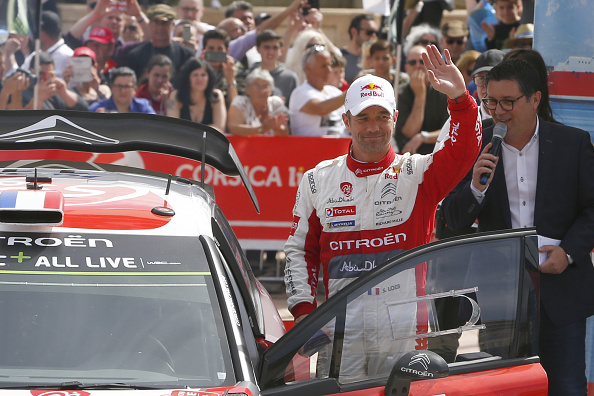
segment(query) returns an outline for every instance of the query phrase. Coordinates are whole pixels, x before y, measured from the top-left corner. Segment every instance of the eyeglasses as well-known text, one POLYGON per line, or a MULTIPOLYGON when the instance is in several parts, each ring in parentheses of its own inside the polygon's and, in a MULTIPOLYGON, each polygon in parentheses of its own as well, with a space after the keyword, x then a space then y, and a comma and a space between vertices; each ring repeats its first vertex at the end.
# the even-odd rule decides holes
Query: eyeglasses
POLYGON ((112 89, 118 89, 122 90, 127 89, 133 89, 134 87, 134 85, 130 85, 114 84, 113 86, 112 84, 112 89))
POLYGON ((365 34, 369 36, 376 35, 379 33, 375 30, 371 29, 359 29, 359 31, 361 31, 365 32, 365 34))
POLYGON ((419 39, 416 44, 427 45, 431 44, 437 46, 438 46, 438 43, 436 42, 425 39, 419 39))
POLYGON ((521 98, 527 95, 524 94, 519 97, 513 100, 509 99, 499 100, 488 98, 483 98, 482 101, 487 109, 492 111, 496 110, 497 106, 498 103, 504 111, 509 111, 513 110, 514 104, 517 101, 521 98))
POLYGON ((406 63, 411 66, 416 66, 418 62, 420 65, 424 65, 424 61, 421 59, 417 60, 407 60, 407 62, 406 63))
POLYGON ((459 45, 463 45, 464 43, 464 39, 459 39, 447 38, 446 41, 448 45, 453 45, 455 43, 459 45))
POLYGON ((476 75, 473 78, 473 80, 475 84, 477 87, 481 87, 485 85, 485 77, 484 75, 480 76, 476 75))
POLYGON ((138 30, 138 26, 136 25, 129 25, 125 26, 124 30, 138 31, 136 30, 138 30))

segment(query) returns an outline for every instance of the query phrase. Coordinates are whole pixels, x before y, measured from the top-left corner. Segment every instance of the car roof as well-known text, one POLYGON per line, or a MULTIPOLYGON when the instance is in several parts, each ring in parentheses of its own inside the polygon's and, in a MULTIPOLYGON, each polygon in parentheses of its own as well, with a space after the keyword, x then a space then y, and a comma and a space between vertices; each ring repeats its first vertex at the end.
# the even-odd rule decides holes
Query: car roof
POLYGON ((214 200, 204 189, 185 179, 150 176, 129 173, 66 169, 8 169, 0 171, 0 224, 4 225, 0 229, 18 229, 18 225, 57 226, 61 228, 78 229, 106 232, 119 232, 166 235, 183 235, 187 236, 212 235, 211 219, 213 215, 214 200), (60 207, 52 208, 61 213, 61 219, 55 221, 46 218, 52 206, 49 202, 53 193, 61 199, 60 207), (37 179, 37 189, 32 188, 37 179))

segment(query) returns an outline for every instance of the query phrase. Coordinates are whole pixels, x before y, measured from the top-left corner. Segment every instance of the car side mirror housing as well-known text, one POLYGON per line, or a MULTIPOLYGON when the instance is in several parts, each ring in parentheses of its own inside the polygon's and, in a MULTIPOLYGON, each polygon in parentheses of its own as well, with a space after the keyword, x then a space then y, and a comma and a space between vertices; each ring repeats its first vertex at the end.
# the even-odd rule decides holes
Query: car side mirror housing
POLYGON ((389 376, 384 392, 385 396, 406 396, 409 394, 411 381, 414 379, 432 379, 445 377, 449 375, 449 368, 446 362, 440 355, 428 350, 418 350, 409 352, 403 355, 394 366, 389 376))

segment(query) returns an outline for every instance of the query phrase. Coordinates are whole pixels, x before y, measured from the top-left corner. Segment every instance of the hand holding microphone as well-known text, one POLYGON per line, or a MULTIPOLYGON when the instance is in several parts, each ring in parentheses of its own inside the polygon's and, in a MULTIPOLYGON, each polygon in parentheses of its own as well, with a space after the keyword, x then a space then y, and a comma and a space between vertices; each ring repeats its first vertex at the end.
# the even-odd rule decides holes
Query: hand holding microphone
POLYGON ((501 153, 501 147, 503 139, 507 132, 507 126, 503 123, 497 123, 494 128, 491 142, 491 146, 488 152, 484 149, 475 164, 474 169, 474 184, 476 188, 482 191, 487 184, 492 173, 497 160, 501 153))

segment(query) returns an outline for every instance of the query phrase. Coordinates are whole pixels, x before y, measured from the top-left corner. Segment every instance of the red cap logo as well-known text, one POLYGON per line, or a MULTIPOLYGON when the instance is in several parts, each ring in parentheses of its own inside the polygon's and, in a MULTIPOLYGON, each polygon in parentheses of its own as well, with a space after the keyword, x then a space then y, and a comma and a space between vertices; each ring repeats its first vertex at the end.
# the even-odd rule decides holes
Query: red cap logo
POLYGON ((370 83, 366 85, 361 87, 361 90, 363 90, 367 89, 372 91, 378 89, 383 91, 383 90, 381 86, 374 83, 370 83))

